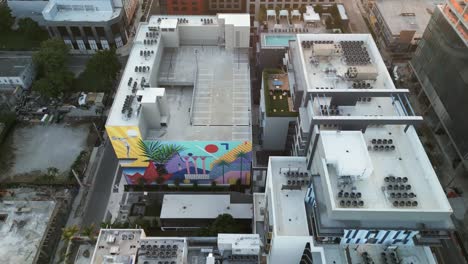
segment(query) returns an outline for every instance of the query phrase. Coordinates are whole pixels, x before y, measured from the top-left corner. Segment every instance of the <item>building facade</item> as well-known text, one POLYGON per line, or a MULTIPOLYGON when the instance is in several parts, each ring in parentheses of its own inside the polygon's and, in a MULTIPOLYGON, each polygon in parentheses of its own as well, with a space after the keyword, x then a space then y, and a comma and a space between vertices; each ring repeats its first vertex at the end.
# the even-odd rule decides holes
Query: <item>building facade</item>
POLYGON ((26 89, 30 88, 31 84, 35 77, 35 71, 32 60, 31 58, 0 58, 0 91, 13 90, 19 87, 26 89))
POLYGON ((466 168, 466 161, 468 157, 468 142, 466 138, 468 127, 465 121, 465 114, 468 110, 464 100, 468 95, 467 89, 468 85, 468 23, 466 19, 468 12, 466 5, 462 5, 463 1, 452 0, 443 5, 437 7, 433 15, 411 62, 414 73, 422 87, 421 97, 426 97, 428 103, 427 114, 432 120, 434 132, 441 137, 440 145, 451 160, 453 167, 461 173, 465 171, 462 165, 466 168))
POLYGON ((393 0, 389 1, 381 0, 366 0, 362 2, 367 12, 365 13, 371 28, 376 36, 376 42, 380 47, 385 49, 395 57, 404 57, 408 58, 416 48, 429 21, 431 15, 437 3, 441 3, 445 0, 434 1, 426 0, 415 0, 410 3, 400 0, 393 0), (421 10, 427 10, 422 13, 421 10))
POLYGON ((166 0, 163 5, 165 6, 167 14, 170 15, 201 15, 206 13, 206 6, 205 1, 201 0, 166 0))
POLYGON ((134 15, 125 11, 135 12, 136 8, 135 5, 138 1, 125 2, 108 0, 99 0, 83 2, 79 2, 72 0, 51 0, 47 5, 42 12, 45 21, 45 25, 51 37, 59 37, 69 46, 72 51, 85 53, 105 49, 121 47, 127 43, 128 35, 128 20, 134 15))

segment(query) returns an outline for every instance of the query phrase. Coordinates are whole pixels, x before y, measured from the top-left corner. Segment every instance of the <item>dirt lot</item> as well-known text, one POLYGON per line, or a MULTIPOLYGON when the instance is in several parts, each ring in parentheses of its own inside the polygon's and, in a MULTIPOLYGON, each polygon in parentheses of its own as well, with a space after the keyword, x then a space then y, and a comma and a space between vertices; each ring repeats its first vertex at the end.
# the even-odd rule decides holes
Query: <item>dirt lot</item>
POLYGON ((89 124, 70 125, 64 124, 53 124, 48 126, 38 125, 18 125, 10 134, 0 149, 0 180, 14 180, 25 181, 32 180, 37 176, 46 171, 50 167, 54 167, 58 169, 60 174, 66 174, 80 152, 92 145, 93 139, 89 124))

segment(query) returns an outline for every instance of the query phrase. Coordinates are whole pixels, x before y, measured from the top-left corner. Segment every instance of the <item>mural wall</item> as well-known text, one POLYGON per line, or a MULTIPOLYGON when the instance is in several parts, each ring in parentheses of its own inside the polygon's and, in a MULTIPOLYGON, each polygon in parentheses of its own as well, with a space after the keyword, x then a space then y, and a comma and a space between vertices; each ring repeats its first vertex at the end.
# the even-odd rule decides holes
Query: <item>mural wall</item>
POLYGON ((192 183, 196 181, 200 184, 210 184, 213 180, 218 184, 235 184, 240 177, 242 184, 250 184, 250 171, 252 156, 252 146, 251 142, 245 141, 143 141, 136 144, 136 146, 130 145, 130 151, 127 151, 127 146, 123 149, 119 148, 120 155, 126 157, 127 153, 132 156, 135 147, 139 150, 135 153, 139 156, 137 161, 122 170, 128 184, 139 184, 172 183, 177 179, 181 184, 186 183, 192 183))

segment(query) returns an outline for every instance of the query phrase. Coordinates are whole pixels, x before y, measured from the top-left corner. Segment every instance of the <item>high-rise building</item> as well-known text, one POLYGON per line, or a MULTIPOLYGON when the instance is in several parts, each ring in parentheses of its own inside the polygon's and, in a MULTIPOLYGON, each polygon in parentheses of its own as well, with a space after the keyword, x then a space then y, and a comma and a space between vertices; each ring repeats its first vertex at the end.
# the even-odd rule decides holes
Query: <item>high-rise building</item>
POLYGON ((357 34, 296 34, 296 41, 290 41, 285 61, 293 108, 298 110, 292 154, 300 157, 270 157, 264 193, 257 193, 254 198, 255 214, 255 230, 263 240, 267 263, 298 263, 303 259, 311 259, 301 263, 387 263, 386 261, 417 259, 421 263, 435 263, 429 247, 450 238, 450 231, 454 228, 451 219, 452 209, 413 126, 422 123, 422 117, 416 115, 408 101, 408 89, 396 89, 371 35, 357 34))
POLYGON ((432 121, 433 128, 445 153, 451 160, 453 168, 459 173, 466 171, 468 155, 468 142, 466 138, 468 131, 468 125, 465 120, 468 107, 466 100, 468 93, 468 10, 466 1, 450 0, 446 4, 438 6, 433 14, 416 51, 411 63, 414 72, 422 87, 421 97, 426 97, 428 105, 425 112, 432 121))
POLYGON ((442 3, 445 0, 415 0, 411 1, 399 0, 364 0, 363 5, 366 10, 365 14, 369 22, 370 26, 376 37, 376 41, 380 48, 384 49, 396 58, 409 58, 416 48, 421 37, 428 23, 436 4, 442 3))

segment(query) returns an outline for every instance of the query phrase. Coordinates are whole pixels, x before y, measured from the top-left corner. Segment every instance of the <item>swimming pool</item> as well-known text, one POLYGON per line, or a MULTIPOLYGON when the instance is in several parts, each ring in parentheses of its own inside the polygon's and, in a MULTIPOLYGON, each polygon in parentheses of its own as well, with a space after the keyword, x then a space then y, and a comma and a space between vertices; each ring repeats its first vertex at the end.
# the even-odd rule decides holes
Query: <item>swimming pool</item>
POLYGON ((296 39, 295 35, 266 35, 265 34, 264 39, 265 46, 288 46, 290 40, 294 40, 296 39))

